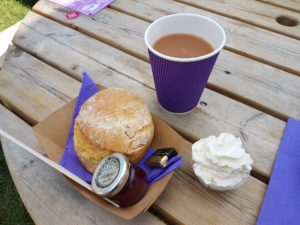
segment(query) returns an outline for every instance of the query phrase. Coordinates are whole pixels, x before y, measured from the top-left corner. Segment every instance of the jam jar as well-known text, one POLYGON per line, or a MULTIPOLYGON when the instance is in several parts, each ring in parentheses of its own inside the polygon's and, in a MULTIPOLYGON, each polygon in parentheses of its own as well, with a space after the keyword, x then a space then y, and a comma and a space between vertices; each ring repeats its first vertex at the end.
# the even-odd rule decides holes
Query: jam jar
POLYGON ((131 164, 126 156, 120 153, 115 153, 106 157, 100 162, 95 171, 93 175, 92 182, 92 187, 95 193, 100 196, 107 198, 121 207, 127 207, 133 205, 143 198, 146 192, 147 188, 147 180, 145 172, 142 169, 131 164))

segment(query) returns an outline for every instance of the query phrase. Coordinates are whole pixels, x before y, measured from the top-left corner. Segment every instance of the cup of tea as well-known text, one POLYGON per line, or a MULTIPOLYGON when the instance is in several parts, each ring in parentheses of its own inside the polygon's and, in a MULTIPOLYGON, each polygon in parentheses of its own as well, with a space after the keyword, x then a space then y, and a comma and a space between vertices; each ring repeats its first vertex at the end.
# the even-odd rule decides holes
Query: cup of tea
POLYGON ((169 112, 178 114, 187 113, 193 110, 197 105, 220 51, 224 46, 226 39, 226 35, 222 27, 213 20, 207 17, 196 14, 179 13, 162 17, 154 21, 145 31, 144 39, 148 49, 157 96, 158 101, 163 108, 169 112))

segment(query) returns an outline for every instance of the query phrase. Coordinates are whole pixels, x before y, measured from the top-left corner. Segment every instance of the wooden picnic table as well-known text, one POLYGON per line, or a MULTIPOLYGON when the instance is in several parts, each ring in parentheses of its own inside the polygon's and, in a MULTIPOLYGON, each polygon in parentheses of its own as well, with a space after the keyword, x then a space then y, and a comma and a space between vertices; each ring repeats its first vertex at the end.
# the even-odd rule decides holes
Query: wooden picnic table
POLYGON ((65 15, 69 10, 47 0, 40 0, 27 15, 21 23, 13 40, 13 45, 8 50, 0 72, 0 126, 28 145, 43 153, 30 128, 77 96, 79 89, 83 71, 87 71, 96 82, 108 87, 119 87, 132 90, 142 97, 153 113, 161 117, 190 142, 223 132, 229 132, 241 138, 246 149, 254 159, 253 171, 245 185, 235 191, 217 192, 208 190, 199 183, 188 161, 176 172, 165 190, 148 212, 140 215, 132 221, 126 221, 108 213, 85 198, 72 188, 62 175, 26 152, 5 138, 1 139, 7 163, 16 186, 25 205, 36 224, 209 224, 255 224, 261 207, 285 125, 288 117, 300 118, 300 2, 296 0, 250 0, 246 1, 230 0, 155 0, 151 1, 133 0, 117 0, 95 16, 81 16, 72 20, 67 19, 65 15), (146 47, 142 38, 146 27, 156 18, 169 14, 180 12, 196 13, 207 16, 215 20, 224 27, 228 38, 225 48, 221 52, 198 106, 192 113, 184 116, 169 114, 162 110, 157 101, 146 47))

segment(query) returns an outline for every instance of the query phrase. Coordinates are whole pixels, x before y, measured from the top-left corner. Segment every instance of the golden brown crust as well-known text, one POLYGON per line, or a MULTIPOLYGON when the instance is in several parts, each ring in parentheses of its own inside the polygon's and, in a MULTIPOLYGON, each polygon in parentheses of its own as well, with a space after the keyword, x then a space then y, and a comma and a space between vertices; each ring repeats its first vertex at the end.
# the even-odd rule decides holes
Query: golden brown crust
POLYGON ((84 137, 80 131, 78 127, 77 123, 75 123, 74 128, 74 148, 79 159, 81 163, 89 172, 93 173, 96 168, 98 164, 103 158, 112 153, 111 151, 98 149, 97 146, 94 145, 88 142, 84 137))
POLYGON ((74 129, 74 146, 77 154, 82 164, 88 171, 93 172, 95 168, 101 159, 112 152, 121 152, 127 155, 131 161, 135 163, 142 157, 149 146, 152 140, 154 132, 154 128, 152 118, 150 113, 143 101, 137 96, 131 92, 123 89, 111 88, 113 89, 106 89, 94 95, 83 104, 76 119, 74 129))

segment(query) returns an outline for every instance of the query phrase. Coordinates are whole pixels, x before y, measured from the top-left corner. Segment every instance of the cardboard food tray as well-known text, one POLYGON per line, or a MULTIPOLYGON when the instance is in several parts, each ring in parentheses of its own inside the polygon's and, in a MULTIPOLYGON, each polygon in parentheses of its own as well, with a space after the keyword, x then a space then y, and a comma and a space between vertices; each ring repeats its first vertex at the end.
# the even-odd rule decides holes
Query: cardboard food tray
MULTIPOLYGON (((77 99, 74 99, 63 107, 55 112, 39 123, 33 128, 35 134, 38 140, 50 159, 57 163, 59 163, 66 145, 73 114, 77 99)), ((145 212, 150 207, 163 191, 167 185, 174 172, 173 172, 149 186, 144 198, 136 204, 130 207, 124 208, 117 208, 92 192, 83 187, 72 180, 68 179, 72 187, 79 191, 79 192, 102 208, 118 216, 128 220, 132 219, 142 212, 145 212)), ((154 137, 151 146, 155 149, 167 147, 175 147, 178 152, 184 152, 184 146, 186 146, 186 141, 165 122, 155 115, 152 115, 155 129, 154 137)), ((100 85, 100 90, 103 89, 100 85)))

